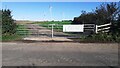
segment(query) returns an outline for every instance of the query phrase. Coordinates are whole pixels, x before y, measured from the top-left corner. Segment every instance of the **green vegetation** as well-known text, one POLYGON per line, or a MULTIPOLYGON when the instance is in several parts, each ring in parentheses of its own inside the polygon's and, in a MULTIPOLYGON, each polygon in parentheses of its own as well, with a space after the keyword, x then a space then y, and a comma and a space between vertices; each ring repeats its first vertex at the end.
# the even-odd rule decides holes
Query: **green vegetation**
POLYGON ((21 40, 21 36, 16 34, 8 35, 10 34, 6 35, 2 35, 2 41, 10 41, 21 40))
POLYGON ((4 9, 6 10, 2 10, 2 34, 5 35, 6 33, 6 35, 10 34, 8 35, 15 34, 16 30, 16 24, 15 24, 13 19, 12 18, 11 11, 8 9, 4 9))
POLYGON ((90 24, 88 23, 92 24, 90 23, 100 25, 107 23, 109 23, 115 21, 120 11, 120 10, 117 4, 116 3, 112 3, 104 4, 105 3, 101 4, 98 8, 97 6, 96 9, 91 12, 82 11, 82 13, 79 17, 75 17, 73 21, 73 24, 83 24, 81 23, 86 24, 84 23, 90 24))
POLYGON ((0 38, 2 41, 11 41, 20 40, 25 36, 28 34, 28 30, 25 30, 25 26, 23 25, 18 24, 17 26, 16 24, 16 32, 13 34, 2 34, 2 36, 0 38))
POLYGON ((2 31, 2 11, 0 9, 0 42, 2 39, 2 35, 1 37, 2 31))
MULTIPOLYGON (((108 23, 112 23, 110 31, 107 33, 102 33, 102 32, 97 34, 91 33, 91 35, 86 35, 88 36, 82 35, 81 34, 81 38, 79 33, 68 33, 71 35, 75 35, 79 36, 81 41, 90 42, 120 42, 120 7, 115 3, 109 3, 107 4, 103 4, 98 7, 96 7, 96 9, 94 11, 90 12, 82 11, 82 13, 79 17, 75 17, 73 21, 69 20, 59 21, 53 21, 37 22, 32 23, 35 24, 39 24, 39 26, 42 26, 47 28, 50 29, 52 28, 51 24, 54 24, 54 30, 58 31, 62 31, 63 27, 63 25, 68 24, 93 24, 100 25, 108 23)), ((0 27, 2 27, 2 31, 0 29, 0 32, 2 32, 2 38, 1 36, 0 39, 2 39, 2 41, 8 41, 21 40, 21 38, 27 35, 28 33, 29 35, 28 29, 27 31, 25 25, 20 24, 16 24, 12 18, 11 11, 8 9, 4 9, 6 10, 0 10, 0 25, 3 25, 1 26, 0 27)))
POLYGON ((114 34, 115 33, 120 33, 120 26, 119 28, 120 21, 119 23, 120 19, 119 21, 120 17, 120 7, 115 3, 110 3, 106 4, 102 4, 98 7, 96 7, 96 9, 94 11, 90 12, 87 13, 86 11, 82 11, 82 13, 79 17, 75 17, 72 23, 73 24, 86 24, 84 23, 91 24, 102 25, 108 23, 112 23, 112 25, 110 31, 110 32, 114 34))
POLYGON ((25 26, 21 24, 17 24, 17 29, 24 29, 25 27, 25 26))
POLYGON ((2 41, 9 41, 20 40, 21 38, 21 36, 19 35, 17 35, 16 31, 17 27, 16 24, 12 18, 11 11, 8 9, 4 9, 6 10, 1 10, 2 14, 1 12, 2 19, 2 23, 1 21, 2 25, 2 36, 0 38, 2 41))
POLYGON ((48 21, 50 22, 45 22, 41 24, 57 24, 60 25, 69 24, 73 23, 70 21, 48 21))
POLYGON ((18 23, 17 27, 16 31, 17 29, 16 34, 21 36, 23 37, 25 36, 29 33, 28 29, 27 31, 25 25, 19 24, 18 23))
POLYGON ((39 24, 39 25, 47 28, 50 29, 52 28, 51 24, 55 24, 54 27, 54 29, 58 31, 62 31, 63 29, 63 25, 67 24, 71 24, 73 22, 71 21, 49 21, 45 22, 35 22, 35 24, 39 24))
POLYGON ((84 40, 87 41, 105 42, 109 41, 107 42, 120 42, 120 7, 115 3, 109 3, 107 4, 102 4, 98 7, 96 7, 96 9, 94 11, 90 12, 82 11, 82 13, 79 17, 75 17, 72 23, 73 24, 91 24, 102 25, 107 23, 111 23, 112 24, 110 29, 108 33, 102 33, 94 34, 92 33, 91 35, 84 37, 84 40))
POLYGON ((0 9, 0 30, 2 26, 1 27, 2 23, 2 11, 0 9))
POLYGON ((119 44, 120 40, 120 35, 116 36, 115 34, 114 36, 110 34, 104 33, 97 33, 99 34, 95 34, 87 36, 80 38, 83 40, 81 41, 90 42, 106 42, 104 43, 109 42, 118 42, 119 44))

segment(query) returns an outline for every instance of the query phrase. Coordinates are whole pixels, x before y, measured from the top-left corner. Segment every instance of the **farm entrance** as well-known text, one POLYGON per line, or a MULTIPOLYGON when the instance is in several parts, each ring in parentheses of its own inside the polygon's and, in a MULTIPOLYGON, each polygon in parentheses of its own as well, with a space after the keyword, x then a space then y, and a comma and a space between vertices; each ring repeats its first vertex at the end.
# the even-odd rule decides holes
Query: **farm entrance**
POLYGON ((81 32, 63 32, 63 25, 57 24, 23 24, 19 25, 19 28, 17 29, 17 33, 23 36, 24 34, 24 39, 30 39, 31 38, 36 40, 39 39, 44 40, 42 39, 48 40, 57 38, 57 40, 63 39, 61 40, 64 41, 64 39, 68 39, 66 40, 71 39, 80 39, 81 37, 85 37, 85 36, 90 34, 91 33, 97 33, 103 31, 101 32, 105 32, 108 31, 110 27, 108 26, 112 24, 108 24, 100 25, 99 26, 94 24, 84 24, 84 31, 80 33, 81 32))
POLYGON ((47 41, 52 39, 53 40, 54 39, 60 41, 58 40, 63 41, 71 41, 71 39, 80 38, 81 35, 78 33, 67 33, 63 32, 63 25, 55 25, 51 24, 47 25, 49 24, 45 25, 31 24, 20 24, 22 25, 18 25, 24 27, 24 30, 23 28, 19 28, 17 29, 17 33, 23 36, 24 36, 24 40, 29 40, 29 39, 33 40, 31 39, 36 40, 43 40, 47 41))

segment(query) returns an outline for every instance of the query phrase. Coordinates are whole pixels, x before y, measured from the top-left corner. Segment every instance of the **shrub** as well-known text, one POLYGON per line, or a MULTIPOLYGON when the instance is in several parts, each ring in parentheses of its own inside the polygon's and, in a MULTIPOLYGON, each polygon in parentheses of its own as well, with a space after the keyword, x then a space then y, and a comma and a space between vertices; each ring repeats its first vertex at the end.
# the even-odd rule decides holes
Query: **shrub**
POLYGON ((120 35, 114 35, 106 33, 100 33, 96 34, 90 35, 84 38, 85 41, 92 42, 120 42, 120 35))
POLYGON ((15 24, 13 19, 12 18, 11 11, 8 9, 4 9, 6 10, 2 10, 2 34, 11 34, 9 35, 14 34, 15 34, 16 30, 16 24, 15 24))

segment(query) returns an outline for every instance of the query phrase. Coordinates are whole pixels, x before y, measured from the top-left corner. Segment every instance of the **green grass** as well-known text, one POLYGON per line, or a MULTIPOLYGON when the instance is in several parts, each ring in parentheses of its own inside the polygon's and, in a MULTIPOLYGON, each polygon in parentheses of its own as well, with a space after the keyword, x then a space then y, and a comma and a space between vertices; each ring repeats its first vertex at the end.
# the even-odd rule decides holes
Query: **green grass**
POLYGON ((2 35, 2 41, 10 41, 21 40, 23 38, 19 35, 2 35))
POLYGON ((26 29, 24 25, 19 25, 21 24, 17 25, 16 31, 17 30, 15 34, 9 35, 11 34, 3 34, 0 38, 0 40, 5 41, 11 41, 20 40, 25 36, 28 34, 28 30, 24 30, 26 29))
POLYGON ((20 24, 18 24, 17 27, 17 29, 24 29, 26 27, 24 25, 20 24))
POLYGON ((25 25, 19 24, 18 26, 17 24, 17 29, 16 34, 19 35, 24 36, 28 34, 29 33, 28 29, 27 31, 25 25))
POLYGON ((67 24, 71 24, 71 22, 67 22, 55 21, 54 22, 52 21, 48 22, 44 22, 40 24, 55 24, 62 25, 67 24))
POLYGON ((63 30, 63 25, 69 24, 73 23, 69 21, 64 22, 66 21, 61 22, 63 21, 49 21, 47 22, 35 22, 35 24, 39 24, 39 25, 47 28, 50 29, 52 28, 51 24, 56 24, 54 26, 54 30, 61 31, 63 30))

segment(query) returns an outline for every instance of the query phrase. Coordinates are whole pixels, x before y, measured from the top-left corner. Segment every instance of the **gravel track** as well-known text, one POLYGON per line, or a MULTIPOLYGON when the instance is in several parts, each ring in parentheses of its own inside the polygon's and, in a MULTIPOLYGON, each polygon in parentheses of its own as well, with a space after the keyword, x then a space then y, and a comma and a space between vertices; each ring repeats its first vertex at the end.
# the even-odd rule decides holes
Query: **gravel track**
POLYGON ((74 42, 69 43, 65 42, 61 43, 57 42, 59 43, 40 42, 34 43, 10 42, 5 42, 7 43, 2 43, 2 60, 3 66, 32 66, 34 64, 36 66, 117 66, 118 64, 118 44, 116 43, 108 43, 103 44, 97 43, 72 43, 74 42))

